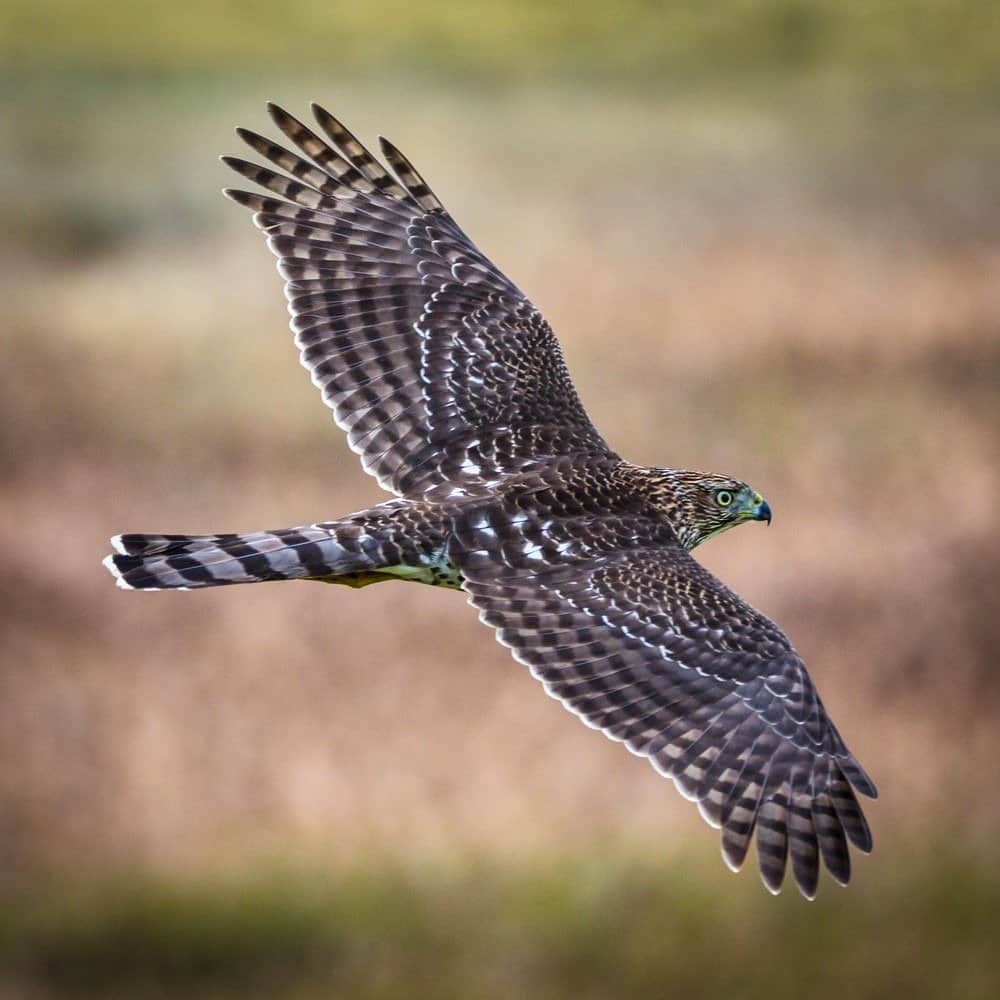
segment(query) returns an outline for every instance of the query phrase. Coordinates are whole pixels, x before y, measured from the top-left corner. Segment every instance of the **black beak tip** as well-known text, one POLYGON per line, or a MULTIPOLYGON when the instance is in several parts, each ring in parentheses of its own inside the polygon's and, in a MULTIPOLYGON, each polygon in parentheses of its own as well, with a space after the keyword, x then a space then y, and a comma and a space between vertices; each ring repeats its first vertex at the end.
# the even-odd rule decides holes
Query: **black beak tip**
POLYGON ((755 516, 756 520, 765 521, 769 526, 772 520, 772 514, 771 509, 768 503, 765 501, 758 506, 755 516))

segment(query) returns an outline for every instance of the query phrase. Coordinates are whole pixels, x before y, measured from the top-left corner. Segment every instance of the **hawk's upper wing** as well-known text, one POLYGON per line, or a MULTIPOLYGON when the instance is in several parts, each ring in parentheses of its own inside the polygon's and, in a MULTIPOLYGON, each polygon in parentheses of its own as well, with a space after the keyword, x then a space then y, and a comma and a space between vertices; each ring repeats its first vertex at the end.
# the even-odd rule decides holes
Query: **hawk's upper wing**
POLYGON ((811 899, 817 888, 820 855, 835 879, 844 885, 851 875, 847 841, 868 853, 872 838, 851 786, 874 798, 877 790, 847 749, 826 713, 801 660, 780 629, 716 580, 678 544, 666 542, 637 519, 593 515, 554 521, 498 504, 470 515, 453 542, 452 558, 462 570, 470 600, 500 640, 568 708, 673 779, 682 794, 696 801, 706 821, 722 828, 723 857, 734 870, 742 865, 756 827, 760 873, 769 890, 779 890, 789 853, 799 889, 811 899))
POLYGON ((273 120, 304 154, 299 155, 249 131, 237 130, 250 146, 286 173, 279 173, 230 156, 223 159, 235 170, 279 197, 229 190, 227 195, 255 211, 254 222, 267 234, 269 246, 278 257, 301 357, 364 466, 386 489, 415 496, 440 483, 469 484, 528 469, 555 455, 595 455, 609 451, 581 407, 553 333, 537 309, 471 243, 403 155, 384 139, 381 147, 397 178, 393 178, 342 124, 314 105, 316 117, 329 143, 278 107, 268 105, 273 120))

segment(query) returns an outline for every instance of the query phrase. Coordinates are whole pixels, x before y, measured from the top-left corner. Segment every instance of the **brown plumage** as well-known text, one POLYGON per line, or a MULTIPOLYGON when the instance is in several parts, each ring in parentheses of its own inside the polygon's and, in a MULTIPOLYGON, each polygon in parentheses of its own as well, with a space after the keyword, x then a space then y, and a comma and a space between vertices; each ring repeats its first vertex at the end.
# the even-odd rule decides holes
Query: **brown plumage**
POLYGON ((121 586, 131 589, 189 588, 297 578, 359 586, 402 578, 465 590, 483 620, 555 697, 588 723, 648 759, 722 831, 723 856, 732 868, 741 866, 755 832, 762 879, 777 892, 790 857, 795 882, 806 897, 815 895, 821 860, 841 884, 850 878, 849 842, 868 852, 873 842, 854 793, 877 794, 829 720, 802 662, 782 632, 702 568, 689 553, 704 540, 747 520, 770 520, 770 507, 747 484, 722 475, 632 466, 611 451, 591 424, 572 385, 558 343, 540 312, 471 243, 404 155, 382 140, 394 177, 332 115, 313 108, 324 138, 279 108, 270 105, 271 118, 300 153, 244 129, 239 136, 282 172, 226 156, 228 166, 271 193, 225 192, 250 210, 279 262, 301 359, 367 471, 396 498, 348 517, 303 527, 248 535, 118 535, 106 563, 121 586))

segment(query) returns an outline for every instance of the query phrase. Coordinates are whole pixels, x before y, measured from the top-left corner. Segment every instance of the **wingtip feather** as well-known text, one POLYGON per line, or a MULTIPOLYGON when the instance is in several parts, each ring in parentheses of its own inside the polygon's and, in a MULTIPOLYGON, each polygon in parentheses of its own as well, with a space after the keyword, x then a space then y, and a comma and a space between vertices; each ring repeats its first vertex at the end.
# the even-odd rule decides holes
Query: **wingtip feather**
POLYGON ((721 843, 720 853, 725 867, 734 874, 739 874, 742 870, 743 864, 745 860, 745 856, 741 858, 735 857, 730 857, 725 841, 721 843))
POLYGON ((281 122, 295 121, 294 117, 282 107, 276 103, 268 100, 265 105, 269 117, 280 127, 281 122))
POLYGON ((332 122, 338 125, 343 125, 340 121, 322 105, 314 101, 310 101, 310 109, 313 115, 322 126, 324 120, 332 122))
POLYGON ((780 895, 782 887, 781 883, 773 884, 768 881, 761 872, 761 881, 765 888, 772 896, 776 896, 780 895))

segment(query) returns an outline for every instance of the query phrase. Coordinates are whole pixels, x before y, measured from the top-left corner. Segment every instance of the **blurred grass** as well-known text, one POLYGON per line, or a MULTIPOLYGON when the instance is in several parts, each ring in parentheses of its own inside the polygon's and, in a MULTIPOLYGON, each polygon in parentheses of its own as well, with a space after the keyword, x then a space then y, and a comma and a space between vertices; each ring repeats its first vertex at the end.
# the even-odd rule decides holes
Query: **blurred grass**
POLYGON ((1000 810, 983 788, 1000 748, 996 496, 1000 486, 1000 131, 1000 6, 981 0, 556 3, 175 3, 8 2, 0 6, 0 326, 9 378, 0 402, 0 547, 6 563, 0 593, 0 998, 195 996, 509 997, 996 997, 1000 989, 994 942, 1000 933, 1000 810), (413 157, 466 230, 537 302, 558 332, 586 406, 611 442, 633 460, 731 471, 761 487, 777 512, 771 532, 737 531, 699 553, 712 570, 791 631, 841 729, 884 793, 869 810, 878 845, 847 892, 825 883, 816 904, 767 896, 749 872, 734 881, 718 862, 717 836, 648 768, 576 723, 491 641, 459 597, 405 586, 331 595, 329 588, 265 587, 144 599, 114 591, 98 565, 110 533, 123 530, 247 530, 334 516, 377 499, 295 361, 274 266, 239 212, 219 199, 234 123, 265 129, 268 97, 296 112, 318 98, 369 139, 383 129, 413 157))
POLYGON ((398 0, 384 0, 375 11, 365 4, 295 0, 282 4, 214 0, 197 4, 139 5, 122 0, 101 3, 53 0, 43 4, 9 0, 0 7, 0 59, 8 75, 92 72, 142 77, 271 73, 311 66, 344 78, 397 76, 458 80, 464 85, 529 84, 562 79, 615 88, 657 87, 744 90, 747 86, 784 87, 886 95, 919 92, 926 97, 995 102, 1000 94, 1000 11, 988 0, 915 0, 878 4, 860 0, 722 0, 708 5, 692 0, 558 3, 526 0, 440 0, 418 5, 398 0))
POLYGON ((1000 872, 945 852, 893 860, 894 879, 877 891, 861 882, 846 893, 827 883, 814 904, 789 893, 775 900, 761 890, 720 892, 691 858, 669 866, 620 854, 607 860, 586 857, 537 858, 513 867, 481 864, 403 869, 391 862, 338 873, 298 866, 259 867, 250 875, 160 878, 141 876, 11 895, 0 917, 0 995, 14 995, 20 983, 33 983, 30 996, 189 997, 348 996, 359 998, 464 997, 610 998, 675 995, 771 1000, 852 996, 862 1000, 890 997, 992 999, 1000 986, 995 944, 1000 924, 1000 872))
POLYGON ((338 861, 355 861, 376 843, 413 857, 446 843, 586 846, 616 830, 647 845, 669 834, 714 839, 650 770, 576 724, 492 643, 458 596, 394 586, 351 594, 306 587, 262 587, 193 595, 123 595, 108 585, 100 565, 108 535, 120 530, 248 530, 338 515, 378 499, 296 363, 274 266, 240 212, 217 195, 228 177, 215 155, 235 150, 233 123, 266 129, 262 98, 277 95, 294 111, 320 96, 368 137, 382 127, 411 154, 473 238, 533 297, 558 332, 586 406, 611 442, 633 460, 731 471, 761 488, 778 514, 767 537, 746 528, 704 548, 702 558, 733 587, 790 629, 845 736, 887 792, 879 824, 894 838, 919 829, 924 815, 980 852, 995 851, 996 807, 980 804, 978 775, 966 761, 995 753, 997 591, 988 577, 996 552, 998 380, 1000 139, 987 114, 942 115, 940 109, 814 113, 784 106, 737 110, 703 97, 615 96, 554 86, 525 93, 455 93, 443 86, 367 86, 280 77, 206 88, 116 89, 94 81, 44 104, 30 91, 0 95, 3 334, 11 378, 1 401, 0 441, 10 473, 0 488, 3 577, 0 730, 1 848, 11 871, 43 871, 85 853, 95 870, 124 855, 154 865, 181 857, 203 861, 255 837, 338 844, 338 861))

